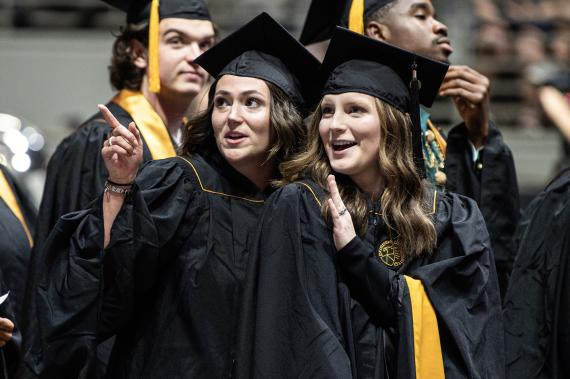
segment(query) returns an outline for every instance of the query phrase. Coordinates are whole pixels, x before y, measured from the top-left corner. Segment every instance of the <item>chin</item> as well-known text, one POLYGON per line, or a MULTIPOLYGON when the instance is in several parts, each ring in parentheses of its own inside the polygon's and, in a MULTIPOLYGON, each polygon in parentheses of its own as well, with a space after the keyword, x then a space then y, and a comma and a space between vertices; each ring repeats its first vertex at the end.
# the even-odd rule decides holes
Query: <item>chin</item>
POLYGON ((354 168, 348 165, 344 164, 340 164, 333 162, 331 162, 331 169, 337 173, 344 175, 349 176, 355 171, 354 168))
POLYGON ((182 96, 189 97, 195 97, 201 91, 202 87, 202 85, 197 83, 183 83, 185 84, 180 84, 173 87, 172 90, 178 94, 182 96))

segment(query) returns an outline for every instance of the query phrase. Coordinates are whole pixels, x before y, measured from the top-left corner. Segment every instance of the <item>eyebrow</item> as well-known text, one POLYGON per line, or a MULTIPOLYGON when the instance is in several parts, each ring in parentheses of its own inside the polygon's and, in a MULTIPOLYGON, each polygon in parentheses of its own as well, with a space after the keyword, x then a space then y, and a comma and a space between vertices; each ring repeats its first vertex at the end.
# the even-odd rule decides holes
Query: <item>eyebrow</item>
MULTIPOLYGON (((240 96, 245 96, 253 94, 257 94, 261 96, 263 96, 264 95, 260 92, 256 90, 248 90, 243 92, 242 93, 241 91, 240 96)), ((231 95, 231 93, 227 91, 223 90, 219 90, 215 92, 215 95, 219 95, 226 96, 231 95)))
POLYGON ((163 34, 163 36, 167 36, 170 33, 176 33, 181 35, 187 38, 191 38, 203 41, 211 39, 215 39, 215 32, 201 37, 200 38, 196 38, 195 36, 190 35, 179 29, 173 28, 168 28, 163 34))
POLYGON ((422 10, 435 14, 435 10, 432 4, 427 2, 415 2, 417 3, 413 3, 410 7, 410 12, 412 13, 418 10, 422 10))

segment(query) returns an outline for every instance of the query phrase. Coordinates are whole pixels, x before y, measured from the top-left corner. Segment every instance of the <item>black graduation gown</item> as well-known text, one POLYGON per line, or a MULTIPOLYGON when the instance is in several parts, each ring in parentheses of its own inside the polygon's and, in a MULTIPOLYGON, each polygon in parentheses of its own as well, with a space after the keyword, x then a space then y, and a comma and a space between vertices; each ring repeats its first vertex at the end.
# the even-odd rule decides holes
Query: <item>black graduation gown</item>
MULTIPOLYGON (((30 242, 23 225, 13 212, 10 209, 4 200, 0 196, 0 268, 4 274, 3 278, 11 293, 10 297, 12 302, 13 310, 18 320, 22 318, 21 305, 23 301, 26 283, 28 263, 30 259, 31 251, 30 242)), ((14 179, 5 167, 0 164, 0 169, 7 181, 17 202, 29 232, 33 235, 33 230, 36 219, 36 210, 28 195, 14 180, 14 179)))
POLYGON ((471 149, 465 124, 461 124, 452 129, 447 136, 447 148, 445 162, 445 170, 447 177, 447 190, 459 194, 470 197, 476 201, 485 221, 490 237, 498 273, 501 295, 505 293, 516 252, 516 247, 514 243, 516 228, 520 215, 519 193, 513 155, 495 124, 490 121, 488 138, 477 162, 473 163, 471 149))
POLYGON ((570 378, 570 200, 570 171, 568 171, 552 183, 530 203, 521 220, 517 237, 519 247, 504 305, 507 378, 570 378))
MULTIPOLYGON (((27 267, 30 257, 31 250, 30 241, 22 224, 4 200, 0 197, 0 296, 10 292, 5 302, 0 305, 0 317, 9 319, 16 325, 12 340, 2 349, 4 362, 0 362, 0 377, 4 377, 7 372, 9 377, 13 377, 21 360, 21 335, 18 327, 22 318, 22 309, 21 304, 23 300, 27 274, 27 267)), ((5 167, 0 164, 0 170, 3 174, 16 200, 30 234, 32 234, 36 216, 36 209, 23 189, 18 185, 5 167)))
POLYGON ((6 343, 0 350, 0 379, 6 379, 15 378, 16 373, 21 359, 21 336, 13 309, 14 309, 13 305, 15 304, 12 290, 5 284, 5 278, 6 278, 2 269, 0 269, 0 295, 5 295, 9 290, 10 292, 7 299, 0 305, 0 317, 10 319, 15 325, 11 340, 6 343))
POLYGON ((257 244, 250 259, 250 274, 244 296, 244 303, 253 305, 244 309, 240 328, 241 347, 238 363, 239 377, 304 378, 413 378, 417 369, 425 374, 431 360, 438 357, 432 350, 418 350, 413 341, 422 332, 421 341, 429 341, 428 328, 439 339, 435 351, 439 350, 440 368, 444 367, 446 377, 501 378, 504 374, 503 329, 498 284, 487 232, 479 210, 472 200, 453 194, 434 194, 435 218, 438 237, 437 247, 433 254, 415 259, 399 267, 389 267, 398 257, 385 253, 383 263, 376 253, 388 237, 378 209, 371 209, 368 231, 362 239, 357 237, 340 252, 335 251, 331 230, 323 221, 319 204, 322 192, 311 181, 288 185, 275 192, 268 201, 261 222, 257 244), (419 317, 417 290, 425 288, 424 305, 432 304, 432 326, 419 317))
POLYGON ((187 159, 180 157, 149 162, 138 175, 133 193, 128 197, 113 226, 111 242, 106 250, 101 249, 103 240, 101 196, 92 204, 92 208, 62 217, 46 243, 46 269, 40 278, 37 297, 43 355, 36 370, 46 377, 77 377, 77 372, 94 354, 95 345, 109 336, 116 335, 116 340, 106 374, 110 378, 176 378, 229 377, 234 369, 237 327, 242 282, 245 275, 251 231, 255 228, 266 196, 220 158, 204 159, 197 155, 187 159))
MULTIPOLYGON (((32 350, 37 349, 38 337, 36 333, 39 329, 36 310, 35 289, 37 285, 37 279, 44 267, 45 257, 41 256, 44 243, 60 217, 65 214, 87 208, 92 201, 103 191, 105 181, 108 176, 101 154, 101 149, 111 130, 99 111, 58 145, 48 164, 42 201, 40 205, 34 238, 35 243, 28 271, 29 280, 24 301, 24 306, 27 311, 22 326, 24 334, 24 351, 28 354, 37 354, 32 350)), ((133 120, 130 114, 116 103, 111 101, 105 104, 122 125, 129 125, 133 120)), ((101 348, 101 358, 103 366, 108 356, 111 345, 109 344, 101 348)), ((143 139, 143 161, 148 161, 152 159, 150 152, 143 139)), ((36 376, 28 371, 25 376, 31 378, 36 376)), ((95 376, 94 371, 89 376, 95 376)), ((95 371, 103 368, 94 368, 95 371)))

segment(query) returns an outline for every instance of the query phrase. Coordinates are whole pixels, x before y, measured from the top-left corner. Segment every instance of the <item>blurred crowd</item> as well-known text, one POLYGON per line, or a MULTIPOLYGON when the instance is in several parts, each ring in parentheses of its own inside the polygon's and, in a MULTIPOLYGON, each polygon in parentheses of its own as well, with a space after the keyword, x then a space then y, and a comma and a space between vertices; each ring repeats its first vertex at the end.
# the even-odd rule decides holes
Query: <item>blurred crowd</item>
MULTIPOLYGON (((482 71, 494 80, 495 105, 504 104, 503 123, 526 129, 534 129, 553 126, 563 129, 545 108, 546 99, 541 96, 541 90, 546 86, 554 87, 569 103, 570 83, 570 7, 567 0, 534 1, 530 0, 478 0, 472 2, 478 20, 477 25, 474 51, 482 71)), ((564 156, 561 161, 567 161, 570 154, 568 137, 562 137, 564 156)), ((561 130, 563 136, 568 134, 561 130)))

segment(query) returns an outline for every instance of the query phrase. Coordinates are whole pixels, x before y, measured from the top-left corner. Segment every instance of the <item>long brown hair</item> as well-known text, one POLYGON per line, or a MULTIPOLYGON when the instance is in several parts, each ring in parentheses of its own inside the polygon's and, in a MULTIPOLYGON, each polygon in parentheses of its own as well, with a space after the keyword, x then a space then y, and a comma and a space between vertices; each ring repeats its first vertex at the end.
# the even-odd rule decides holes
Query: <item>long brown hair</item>
MULTIPOLYGON (((437 237, 435 227, 429 215, 428 207, 424 200, 426 185, 420 178, 416 170, 412 155, 411 118, 385 102, 375 99, 376 107, 380 120, 380 139, 378 161, 385 183, 385 188, 381 196, 382 216, 391 236, 396 240, 405 259, 416 257, 434 248, 437 237)), ((308 133, 308 142, 305 150, 292 159, 281 164, 280 168, 283 178, 279 183, 281 185, 299 180, 303 176, 309 177, 323 188, 327 188, 327 176, 333 172, 318 131, 322 113, 320 103, 310 121, 308 133)), ((351 215, 358 234, 362 235, 366 232, 368 216, 368 195, 361 191, 348 176, 335 173, 339 191, 344 203, 351 215)), ((323 202, 322 212, 327 222, 331 223, 328 206, 328 202, 323 202)))
MULTIPOLYGON (((281 89, 265 80, 270 92, 270 126, 272 133, 272 141, 267 154, 266 162, 273 160, 277 165, 281 162, 291 158, 297 152, 299 147, 306 138, 306 132, 300 112, 288 96, 281 89)), ((212 127, 211 119, 214 105, 212 100, 217 83, 217 79, 212 85, 208 96, 209 102, 207 110, 188 121, 184 134, 183 141, 179 150, 180 155, 199 153, 210 155, 218 152, 212 127)))

